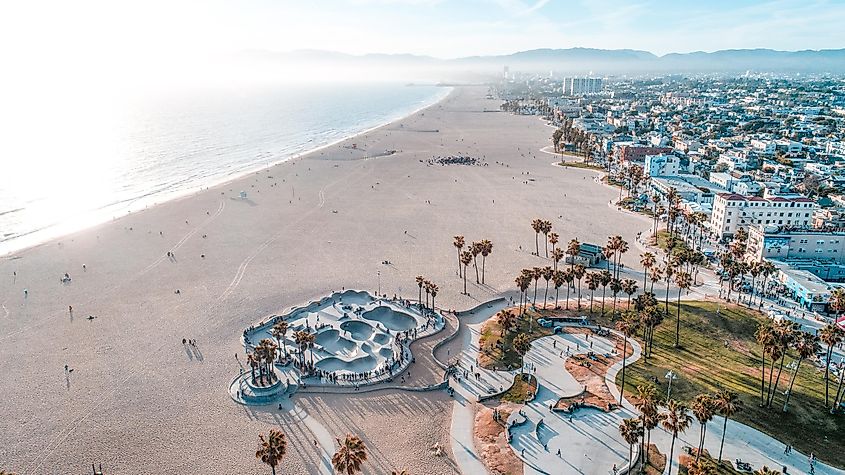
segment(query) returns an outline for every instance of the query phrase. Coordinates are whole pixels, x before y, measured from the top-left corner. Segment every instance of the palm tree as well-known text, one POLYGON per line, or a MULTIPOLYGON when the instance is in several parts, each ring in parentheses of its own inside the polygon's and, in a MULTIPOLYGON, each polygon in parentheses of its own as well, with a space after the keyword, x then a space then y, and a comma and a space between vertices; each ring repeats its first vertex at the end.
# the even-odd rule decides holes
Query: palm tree
POLYGON ((691 283, 691 277, 687 272, 681 271, 675 275, 675 282, 678 287, 677 311, 675 344, 675 348, 679 348, 679 337, 681 317, 681 298, 682 292, 690 287, 691 283))
POLYGON ((362 471, 361 466, 367 459, 367 450, 365 445, 361 439, 357 436, 347 434, 343 441, 336 439, 339 446, 338 451, 333 455, 331 460, 333 467, 339 474, 353 475, 362 471))
POLYGON ((547 258, 549 257, 548 252, 548 245, 549 241, 548 240, 549 234, 552 229, 552 225, 551 221, 543 221, 542 224, 541 231, 544 235, 545 239, 545 257, 547 258))
POLYGON ((463 272, 464 290, 463 292, 466 296, 467 292, 467 284, 466 273, 467 267, 473 260, 473 254, 469 251, 464 251, 461 253, 460 260, 461 264, 463 264, 463 272))
POLYGON ((665 312, 667 315, 669 314, 668 301, 671 281, 676 269, 674 262, 670 260, 666 264, 664 271, 665 280, 666 284, 665 305, 665 312))
POLYGON ((483 284, 485 283, 486 265, 486 257, 490 255, 493 249, 493 243, 489 240, 485 239, 481 241, 482 268, 482 272, 481 283, 483 284))
POLYGON ((613 298, 613 314, 615 317, 616 311, 617 297, 619 292, 623 290, 623 286, 621 281, 617 278, 613 278, 610 283, 610 287, 613 298))
POLYGON ((581 307, 580 303, 581 301, 581 280, 584 276, 586 272, 586 268, 581 264, 577 264, 572 271, 574 277, 578 282, 578 287, 577 292, 578 296, 577 303, 577 308, 580 309, 581 307))
POLYGON ((576 259, 580 253, 580 242, 576 239, 571 239, 568 244, 566 254, 571 256, 570 269, 574 269, 576 259))
POLYGON ((837 345, 842 342, 843 336, 843 331, 837 324, 829 324, 819 330, 820 341, 827 346, 825 362, 825 374, 824 378, 825 382, 825 407, 827 407, 829 403, 829 372, 833 349, 837 345))
POLYGON ((566 283, 565 271, 558 270, 554 270, 552 276, 552 280, 554 285, 555 293, 555 303, 554 307, 555 309, 559 308, 558 304, 559 296, 559 288, 566 283))
POLYGON ((460 235, 454 236, 453 245, 457 249, 458 271, 460 277, 461 275, 461 257, 462 251, 465 245, 465 240, 464 236, 460 235))
POLYGON ((799 332, 793 343, 795 349, 798 354, 797 361, 786 394, 785 401, 783 407, 783 412, 787 412, 788 405, 792 391, 793 386, 802 361, 813 356, 820 350, 819 337, 815 335, 805 332, 799 332))
POLYGON ((671 465, 674 458, 673 456, 674 444, 679 433, 684 433, 692 422, 692 416, 689 414, 686 406, 674 400, 669 399, 666 405, 666 411, 659 415, 661 425, 664 429, 672 434, 672 441, 670 447, 670 451, 668 455, 667 463, 669 463, 669 468, 668 475, 671 475, 671 465))
POLYGON ((431 282, 429 290, 431 297, 431 310, 436 312, 435 301, 435 297, 436 297, 439 290, 439 286, 431 282))
POLYGON ((571 269, 567 269, 563 271, 563 277, 567 287, 566 302, 565 307, 568 311, 569 307, 570 292, 573 285, 572 285, 575 279, 575 274, 571 269))
POLYGON ((714 401, 715 407, 724 418, 722 435, 718 459, 718 463, 721 463, 727 424, 729 418, 742 410, 743 404, 737 393, 723 389, 716 394, 714 401))
POLYGON ((661 200, 660 196, 656 193, 651 195, 651 200, 653 204, 653 231, 652 235, 655 236, 657 235, 658 222, 659 216, 658 210, 658 206, 661 200))
POLYGON ((548 241, 552 246, 553 253, 556 248, 557 250, 556 245, 559 241, 559 235, 553 232, 548 235, 548 241))
POLYGON ((643 458, 643 466, 649 460, 647 447, 650 445, 650 433, 659 423, 657 410, 658 398, 656 388, 651 385, 640 385, 636 387, 637 394, 634 405, 641 415, 640 416, 643 427, 647 435, 647 441, 641 442, 641 454, 643 450, 645 446, 645 455, 643 458))
MULTIPOLYGON (((651 289, 650 289, 653 294, 654 288, 655 283, 661 280, 663 275, 663 269, 659 266, 653 266, 649 271, 649 279, 651 283, 651 289)), ((668 294, 668 289, 667 292, 668 294)))
POLYGON ((430 281, 426 280, 424 283, 423 289, 424 289, 426 294, 425 307, 427 308, 428 306, 430 293, 431 291, 431 285, 432 285, 430 281))
POLYGON ((479 284, 480 280, 479 272, 477 262, 477 256, 481 253, 482 249, 482 245, 480 241, 473 241, 468 249, 472 253, 474 269, 476 274, 476 283, 479 284))
MULTIPOLYGON (((422 297, 422 289, 424 284, 426 280, 423 276, 420 275, 415 278, 417 284, 419 288, 419 296, 418 300, 420 308, 424 307, 423 306, 422 297)), ((459 272, 460 274, 460 269, 459 272)))
POLYGON ((716 475, 716 468, 713 464, 696 459, 692 461, 687 464, 687 475, 716 475))
POLYGON ((531 276, 534 282, 534 287, 533 304, 532 304, 536 309, 536 304, 537 288, 539 280, 542 276, 542 269, 538 267, 533 267, 531 270, 531 276))
POLYGON ((258 358, 255 352, 247 352, 247 362, 251 369, 251 380, 254 385, 256 382, 256 378, 255 371, 258 366, 258 358))
POLYGON ((539 218, 532 220, 531 226, 535 233, 535 245, 536 253, 539 257, 539 235, 542 231, 544 227, 544 221, 539 218))
MULTIPOLYGON (((776 394, 780 378, 785 361, 785 357, 788 349, 799 329, 799 324, 787 320, 780 320, 774 324, 774 332, 776 340, 776 345, 772 347, 773 354, 779 355, 780 363, 773 387, 770 381, 769 394, 767 404, 770 408, 776 394)), ((773 365, 778 358, 773 358, 773 365)))
MULTIPOLYGON (((285 337, 288 330, 288 324, 285 320, 280 320, 274 324, 271 331, 271 335, 276 338, 278 346, 283 346, 283 352, 286 357, 286 346, 285 337)), ((281 364, 281 358, 282 354, 280 352, 279 357, 279 361, 281 364)))
POLYGON ((755 338, 757 342, 761 347, 761 378, 760 407, 764 406, 766 402, 765 387, 765 377, 766 369, 765 356, 769 351, 769 347, 774 344, 774 335, 771 323, 768 319, 765 321, 760 323, 755 332, 755 338))
POLYGON ((703 450, 706 433, 707 425, 714 417, 716 408, 715 403, 711 395, 707 394, 697 394, 691 408, 693 413, 700 425, 700 440, 695 460, 698 461, 703 450))
POLYGON ((627 358, 627 353, 628 339, 638 332, 640 323, 635 313, 626 312, 615 324, 616 329, 623 334, 623 361, 621 381, 619 403, 621 406, 624 393, 627 358))
POLYGON ((594 272, 589 272, 586 276, 585 280, 589 290, 590 290, 590 308, 589 310, 592 315, 593 312, 593 308, 594 292, 598 287, 600 283, 600 277, 598 273, 594 272))
POLYGON ((554 248, 551 255, 553 260, 553 267, 555 271, 556 269, 557 271, 559 262, 565 257, 565 252, 563 249, 559 248, 554 248))
POLYGON ((638 291, 637 281, 630 279, 626 279, 622 281, 622 291, 628 296, 627 305, 626 309, 630 309, 631 299, 632 295, 638 291))
POLYGON ((549 285, 550 281, 554 275, 553 269, 549 266, 546 266, 541 269, 541 274, 543 278, 546 282, 544 296, 543 308, 545 309, 547 304, 548 299, 548 295, 549 285))
POLYGON ((613 279, 612 275, 609 271, 601 271, 598 275, 598 282, 602 287, 603 291, 602 292, 601 315, 604 315, 605 301, 606 291, 607 287, 613 279))
POLYGON ((519 333, 514 339, 512 343, 512 347, 520 356, 524 356, 530 348, 532 342, 529 336, 525 333, 519 333))
POLYGON ((272 474, 275 475, 275 467, 280 464, 286 453, 286 447, 287 443, 285 435, 279 430, 275 429, 271 429, 266 439, 263 434, 259 434, 260 443, 259 448, 256 452, 255 456, 263 463, 271 467, 272 474))
POLYGON ((516 316, 509 310, 505 309, 497 313, 497 323, 501 326, 502 330, 500 335, 503 336, 512 329, 516 321, 516 316))
POLYGON ((294 341, 300 351, 300 366, 303 367, 305 366, 304 355, 305 349, 308 349, 309 332, 302 330, 296 331, 293 335, 294 341))
POLYGON ((644 430, 639 421, 635 418, 631 418, 627 419, 623 419, 619 426, 619 432, 622 437, 629 445, 629 471, 633 464, 633 447, 640 439, 643 436, 644 430))

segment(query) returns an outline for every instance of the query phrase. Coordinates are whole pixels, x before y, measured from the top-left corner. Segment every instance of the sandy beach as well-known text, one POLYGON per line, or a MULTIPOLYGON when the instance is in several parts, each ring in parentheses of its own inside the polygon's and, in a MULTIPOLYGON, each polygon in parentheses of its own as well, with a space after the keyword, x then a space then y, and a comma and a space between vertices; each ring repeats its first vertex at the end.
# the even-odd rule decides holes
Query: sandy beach
MULTIPOLYGON (((259 434, 279 425, 290 439, 282 473, 310 474, 320 458, 308 427, 272 407, 245 407, 234 403, 226 391, 244 359, 239 338, 245 326, 345 287, 416 299, 415 275, 423 275, 440 286, 436 305, 449 309, 466 309, 514 288, 513 279, 523 267, 546 266, 550 261, 530 254, 534 247, 533 218, 549 219, 564 244, 571 238, 603 244, 609 235, 620 234, 631 244, 649 220, 618 212, 607 203, 619 193, 594 181, 594 171, 552 166, 555 157, 539 151, 548 144, 552 130, 536 117, 498 113, 499 101, 485 99, 486 88, 458 88, 443 101, 404 119, 292 161, 0 259, 0 467, 21 474, 85 473, 92 463, 102 463, 108 474, 159 473, 270 473, 254 456, 259 434), (490 239, 495 247, 486 262, 486 286, 468 282, 469 296, 462 295, 452 235, 465 234, 467 241, 490 239), (483 159, 485 166, 427 164, 429 158, 464 154, 483 159), (182 338, 197 339, 198 355, 184 351, 182 338), (59 282, 65 272, 73 279, 68 284, 59 282)), ((367 395, 297 395, 293 399, 339 438, 349 430, 361 436, 371 450, 364 473, 386 473, 406 467, 412 473, 457 473, 451 457, 432 457, 426 449, 436 442, 447 447, 451 399, 443 392, 409 394, 390 390, 367 395)), ((427 384, 438 375, 423 356, 419 378, 427 384)), ((626 266, 639 267, 634 249, 622 258, 626 266)), ((430 352, 431 341, 415 346, 415 351, 430 352)))

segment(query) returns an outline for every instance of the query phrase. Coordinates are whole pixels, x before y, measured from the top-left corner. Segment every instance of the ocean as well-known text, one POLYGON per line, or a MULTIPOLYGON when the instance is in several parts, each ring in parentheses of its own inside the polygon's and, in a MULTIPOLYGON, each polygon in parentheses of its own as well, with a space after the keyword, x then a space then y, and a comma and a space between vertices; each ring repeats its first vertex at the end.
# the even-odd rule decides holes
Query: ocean
POLYGON ((383 83, 319 83, 252 86, 247 89, 210 88, 149 95, 103 107, 79 107, 71 113, 51 114, 48 107, 43 120, 33 120, 31 125, 45 130, 32 131, 39 138, 23 140, 25 152, 0 155, 0 256, 8 253, 204 188, 291 158, 402 117, 439 100, 449 92, 449 88, 383 83), (46 119, 60 116, 62 121, 46 119))

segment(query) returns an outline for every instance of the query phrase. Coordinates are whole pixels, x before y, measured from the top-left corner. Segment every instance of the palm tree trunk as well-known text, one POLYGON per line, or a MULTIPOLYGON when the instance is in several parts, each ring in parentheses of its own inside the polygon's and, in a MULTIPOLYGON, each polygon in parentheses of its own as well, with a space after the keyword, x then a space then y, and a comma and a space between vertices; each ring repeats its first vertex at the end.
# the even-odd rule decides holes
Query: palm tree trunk
POLYGON ((843 387, 843 380, 845 380, 845 368, 840 373, 839 383, 838 386, 835 398, 834 397, 833 405, 831 409, 831 413, 835 412, 838 406, 838 402, 841 396, 840 395, 842 391, 843 387))
POLYGON ((486 259, 486 256, 482 256, 482 272, 481 283, 484 284, 485 282, 486 259))
POLYGON ((786 351, 784 351, 784 356, 781 357, 781 361, 779 367, 778 373, 775 379, 775 383, 774 387, 770 393, 770 397, 767 406, 770 407, 774 399, 779 383, 779 381, 785 361, 786 351))
POLYGON ((539 246, 538 241, 539 233, 535 231, 535 243, 536 255, 540 256, 539 255, 539 246))
POLYGON ((648 287, 647 286, 647 281, 648 273, 650 268, 646 267, 644 267, 644 269, 643 273, 644 273, 643 279, 644 279, 643 288, 644 292, 648 287))
POLYGON ((464 265, 463 279, 464 281, 464 293, 465 295, 467 294, 467 290, 466 273, 466 265, 464 265))
POLYGON ((671 475, 672 470, 673 454, 674 445, 676 438, 676 433, 673 432, 672 440, 671 442, 669 455, 667 460, 667 464, 669 464, 668 471, 668 475, 671 475))
POLYGON ((632 466, 633 460, 632 461, 633 453, 633 444, 629 444, 629 461, 628 468, 629 466, 629 471, 632 466))
POLYGON ((581 281, 579 278, 578 283, 578 293, 577 308, 580 309, 581 293, 581 281))
POLYGON ((480 283, 479 274, 477 263, 477 257, 474 257, 473 259, 474 267, 476 275, 476 282, 479 283, 480 283))
POLYGON ((766 367, 765 360, 766 349, 765 345, 762 349, 761 380, 761 394, 760 392, 761 400, 761 408, 765 403, 765 371, 766 367))
POLYGON ((604 316, 605 303, 606 287, 603 286, 602 298, 601 307, 601 315, 604 316))
POLYGON ((728 422, 728 417, 724 415, 723 432, 721 440, 719 454, 718 459, 718 463, 721 463, 726 430, 727 420, 728 422))
POLYGON ((537 286, 538 281, 536 279, 534 282, 533 302, 533 306, 536 307, 537 286))
POLYGON ((704 441, 704 436, 705 424, 701 424, 700 431, 700 439, 695 459, 696 463, 699 460, 703 445, 704 441))
POLYGON ((544 296, 543 308, 545 309, 547 304, 548 296, 549 281, 547 281, 546 284, 544 296))
POLYGON ((793 372, 790 383, 788 387, 786 396, 785 401, 783 407, 783 412, 787 412, 788 408, 788 405, 792 390, 798 371, 803 360, 804 359, 799 357, 794 371, 793 372))
POLYGON ((566 303, 565 307, 567 311, 569 309, 570 289, 571 289, 570 284, 568 281, 566 284, 567 286, 566 303))
POLYGON ((769 398, 769 394, 771 393, 774 373, 774 367, 776 363, 776 359, 773 359, 770 368, 768 384, 768 388, 766 393, 766 397, 763 403, 763 406, 766 406, 768 402, 769 398))
MULTIPOLYGON (((559 287, 555 287, 555 304, 554 308, 557 309, 558 307, 559 289, 559 287)), ((827 402, 826 403, 827 405, 827 402)))
POLYGON ((459 278, 461 275, 461 260, 460 258, 461 250, 460 248, 456 248, 457 250, 457 258, 458 268, 458 272, 459 278))

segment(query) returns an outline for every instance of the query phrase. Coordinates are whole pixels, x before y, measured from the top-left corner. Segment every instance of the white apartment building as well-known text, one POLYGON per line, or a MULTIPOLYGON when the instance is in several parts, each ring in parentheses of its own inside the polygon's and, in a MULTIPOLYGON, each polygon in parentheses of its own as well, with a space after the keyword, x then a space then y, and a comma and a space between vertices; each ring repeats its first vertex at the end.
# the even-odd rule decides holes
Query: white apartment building
POLYGON ((731 236, 740 228, 747 228, 751 225, 767 225, 793 227, 807 227, 811 225, 813 213, 817 206, 813 200, 802 196, 787 198, 781 197, 763 198, 732 193, 721 193, 715 197, 710 224, 712 233, 720 238, 731 236))
POLYGON ((645 162, 644 171, 646 175, 650 177, 663 176, 670 176, 677 175, 680 171, 680 159, 673 155, 649 155, 645 157, 645 162))
POLYGON ((772 226, 754 225, 748 227, 749 235, 747 253, 749 257, 758 262, 764 259, 777 259, 782 260, 805 259, 821 260, 840 263, 845 260, 845 233, 839 232, 828 232, 817 230, 781 230, 772 226))

